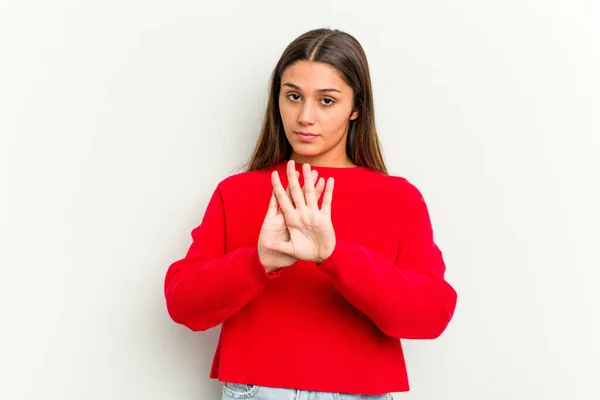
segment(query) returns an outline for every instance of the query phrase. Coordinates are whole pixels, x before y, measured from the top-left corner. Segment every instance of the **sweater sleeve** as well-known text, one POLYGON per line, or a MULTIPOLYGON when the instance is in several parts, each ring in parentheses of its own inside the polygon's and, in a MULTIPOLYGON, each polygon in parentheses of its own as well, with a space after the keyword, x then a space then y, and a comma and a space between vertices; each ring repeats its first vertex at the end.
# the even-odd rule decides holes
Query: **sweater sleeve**
POLYGON ((412 206, 405 220, 401 235, 401 241, 395 262, 367 248, 338 241, 332 255, 320 264, 320 268, 331 276, 338 291, 352 304, 364 313, 387 335, 395 338, 418 339, 433 339, 442 334, 453 316, 457 300, 457 292, 444 280, 445 266, 441 252, 433 240, 433 233, 428 210, 421 196, 412 206))
POLYGON ((268 274, 259 259, 257 247, 242 247, 226 252, 225 233, 225 216, 221 191, 218 186, 210 200, 200 225, 192 231, 192 243, 184 258, 172 263, 167 271, 164 283, 164 291, 168 313, 174 321, 187 327, 194 331, 202 331, 218 325, 233 315, 251 300, 260 293, 270 280, 279 276, 279 271, 268 274))

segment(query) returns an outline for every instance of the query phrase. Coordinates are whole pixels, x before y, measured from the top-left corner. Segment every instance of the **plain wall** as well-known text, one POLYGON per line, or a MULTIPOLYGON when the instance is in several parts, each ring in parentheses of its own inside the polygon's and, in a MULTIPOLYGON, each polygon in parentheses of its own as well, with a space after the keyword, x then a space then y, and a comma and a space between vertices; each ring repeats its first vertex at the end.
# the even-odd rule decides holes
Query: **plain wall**
POLYGON ((270 73, 286 44, 308 29, 330 27, 348 31, 361 41, 369 58, 374 86, 377 124, 390 172, 406 177, 422 190, 430 208, 437 240, 449 265, 447 277, 460 294, 456 315, 445 334, 435 341, 405 341, 412 392, 395 395, 396 399, 435 400, 493 399, 598 400, 600 393, 597 383, 599 351, 600 187, 600 7, 596 0, 555 0, 372 2, 354 1, 171 1, 111 0, 104 2, 0 0, 0 211, 1 265, 0 398, 8 400, 58 399, 218 399, 221 385, 207 378, 220 328, 196 334, 170 321, 165 308, 162 285, 168 264, 183 256, 217 182, 238 169, 251 153, 264 110, 270 73))

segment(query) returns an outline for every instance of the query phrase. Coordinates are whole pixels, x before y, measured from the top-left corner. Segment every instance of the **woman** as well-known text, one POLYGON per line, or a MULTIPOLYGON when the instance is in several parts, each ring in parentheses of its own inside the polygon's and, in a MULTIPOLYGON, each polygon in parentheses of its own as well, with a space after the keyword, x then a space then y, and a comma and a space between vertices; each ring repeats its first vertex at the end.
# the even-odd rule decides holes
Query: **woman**
POLYGON ((445 266, 441 252, 435 244, 426 204, 418 190, 405 179, 388 175, 382 158, 375 126, 372 92, 367 59, 359 42, 348 33, 323 28, 302 34, 287 47, 272 74, 269 100, 260 136, 246 171, 224 179, 215 190, 200 225, 192 231, 193 242, 185 257, 171 264, 165 279, 166 306, 173 320, 197 332, 223 324, 210 376, 223 382, 222 399, 392 399, 390 393, 409 389, 400 339, 429 339, 439 337, 450 321, 456 305, 456 291, 444 280, 445 266))

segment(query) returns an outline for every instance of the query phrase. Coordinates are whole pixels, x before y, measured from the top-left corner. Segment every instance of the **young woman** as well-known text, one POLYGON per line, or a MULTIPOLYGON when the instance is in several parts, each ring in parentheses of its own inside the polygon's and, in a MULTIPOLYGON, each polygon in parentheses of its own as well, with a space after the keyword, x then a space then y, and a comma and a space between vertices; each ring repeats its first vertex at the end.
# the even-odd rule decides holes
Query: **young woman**
POLYGON ((456 291, 444 280, 445 264, 434 239, 427 207, 419 190, 403 178, 389 175, 383 162, 375 126, 372 90, 366 56, 359 42, 349 34, 337 30, 319 29, 302 34, 286 48, 273 72, 268 103, 260 136, 246 171, 222 180, 214 192, 199 226, 192 231, 193 241, 185 257, 173 263, 166 274, 165 293, 168 312, 174 321, 198 332, 223 324, 210 376, 223 382, 222 399, 391 399, 391 392, 407 391, 409 387, 400 339, 432 339, 442 334, 456 309, 456 291))

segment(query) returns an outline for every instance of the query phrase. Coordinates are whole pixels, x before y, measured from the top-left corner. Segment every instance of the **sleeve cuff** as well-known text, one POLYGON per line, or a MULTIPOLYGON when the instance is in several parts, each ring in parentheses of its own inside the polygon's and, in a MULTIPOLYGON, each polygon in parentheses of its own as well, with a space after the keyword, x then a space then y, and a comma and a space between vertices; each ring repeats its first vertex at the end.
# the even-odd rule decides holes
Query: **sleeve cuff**
POLYGON ((337 270, 339 266, 343 265, 348 258, 348 253, 350 250, 351 246, 345 243, 338 240, 334 249, 331 255, 327 258, 321 263, 316 265, 318 268, 329 274, 333 276, 337 274, 337 270))
POLYGON ((281 268, 277 270, 270 273, 267 272, 265 266, 261 262, 258 253, 258 249, 254 246, 251 251, 252 251, 252 270, 256 279, 257 279, 261 282, 267 282, 271 280, 275 279, 280 276, 281 272, 281 268))

